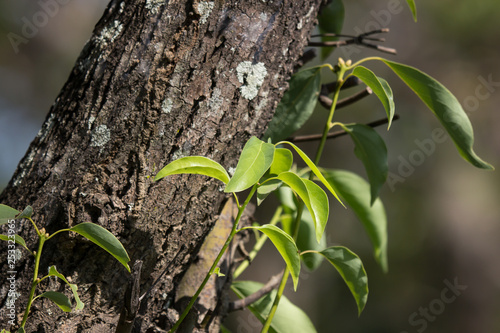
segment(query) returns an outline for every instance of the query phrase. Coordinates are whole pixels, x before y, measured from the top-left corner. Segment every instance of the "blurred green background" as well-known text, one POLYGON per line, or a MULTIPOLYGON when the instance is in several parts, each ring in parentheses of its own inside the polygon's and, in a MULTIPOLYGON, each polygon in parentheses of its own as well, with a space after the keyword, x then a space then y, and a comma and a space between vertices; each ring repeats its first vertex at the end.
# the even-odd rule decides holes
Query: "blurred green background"
MULTIPOLYGON (((359 318, 351 295, 337 273, 325 263, 313 274, 304 271, 296 294, 289 287, 286 295, 309 315, 320 332, 500 332, 500 173, 476 169, 461 159, 450 139, 435 145, 435 150, 417 162, 419 143, 432 139, 432 130, 441 127, 432 114, 397 77, 375 63, 368 63, 369 67, 388 80, 394 92, 397 113, 401 116, 388 133, 383 126, 377 130, 384 138, 388 147, 390 172, 403 177, 384 189, 381 196, 385 204, 389 221, 389 273, 384 275, 374 261, 368 237, 352 213, 333 203, 327 233, 329 245, 346 245, 362 258, 369 277, 370 295, 365 310, 359 318), (448 303, 442 301, 446 285, 456 283, 468 287, 448 303), (404 173, 403 162, 408 161, 412 167, 404 173)), ((500 114, 495 110, 500 103, 500 70, 498 65, 500 54, 500 2, 492 0, 418 1, 418 23, 414 23, 404 1, 345 1, 346 17, 343 32, 349 35, 379 27, 390 28, 385 46, 397 48, 399 55, 386 57, 419 68, 440 81, 453 92, 468 113, 475 130, 475 149, 479 156, 499 168, 500 132, 500 114), (391 14, 387 7, 399 3, 401 13, 391 14)), ((29 144, 37 133, 50 107, 69 74, 74 62, 104 9, 107 1, 95 0, 72 0, 60 7, 55 15, 16 53, 7 37, 11 31, 21 36, 22 17, 31 18, 41 9, 37 2, 20 0, 0 2, 0 83, 0 189, 6 185, 29 144)), ((351 139, 345 137, 329 141, 322 164, 327 167, 349 169, 365 176, 361 162, 354 157, 351 139)), ((374 95, 353 106, 339 111, 337 115, 340 121, 368 122, 385 117, 383 107, 374 95)), ((283 262, 268 245, 263 256, 258 257, 242 278, 251 278, 265 283, 270 276, 282 270, 283 262)), ((231 317, 227 321, 233 332, 255 332, 257 327, 246 311, 231 317)), ((337 50, 328 60, 335 63, 337 57, 356 60, 369 55, 386 56, 375 51, 358 47, 337 50)), ((301 133, 319 133, 327 113, 319 107, 301 133)), ((270 200, 256 217, 265 223, 272 208, 270 200)), ((303 144, 303 148, 314 152, 315 144, 303 144)))

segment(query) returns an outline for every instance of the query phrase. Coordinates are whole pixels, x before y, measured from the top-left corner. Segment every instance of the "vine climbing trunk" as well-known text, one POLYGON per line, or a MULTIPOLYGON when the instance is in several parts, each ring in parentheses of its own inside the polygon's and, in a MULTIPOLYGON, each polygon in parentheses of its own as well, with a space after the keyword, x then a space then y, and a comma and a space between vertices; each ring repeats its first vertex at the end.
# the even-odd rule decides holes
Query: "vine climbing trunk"
MULTIPOLYGON (((261 136, 285 89, 287 80, 299 63, 323 0, 239 1, 198 1, 112 0, 77 61, 67 81, 7 187, 0 196, 0 202, 22 210, 28 204, 34 207, 33 219, 49 233, 86 221, 97 223, 114 233, 124 244, 132 260, 143 260, 140 287, 143 294, 164 271, 163 276, 141 303, 141 308, 135 320, 134 332, 159 332, 172 326, 177 312, 173 308, 177 287, 190 262, 194 260, 205 237, 215 222, 225 197, 217 181, 198 176, 178 176, 156 183, 152 178, 161 167, 174 159, 189 155, 202 155, 217 161, 226 168, 234 167, 243 145, 251 135, 261 136)), ((129 273, 101 250, 78 237, 59 235, 46 244, 40 267, 41 272, 53 264, 78 286, 85 309, 66 315, 47 300, 35 300, 26 332, 113 332, 124 304, 129 273)), ((16 312, 21 314, 26 302, 32 275, 33 259, 25 251, 16 264, 16 312)), ((25 238, 30 248, 36 248, 36 235, 28 224, 17 221, 19 234, 25 238)), ((6 282, 8 267, 3 243, 0 264, 0 280, 6 282)), ((8 290, 4 285, 0 291, 0 302, 5 305, 8 290)), ((49 281, 43 288, 57 289, 56 281, 49 281)), ((216 330, 216 319, 209 330, 216 330)))

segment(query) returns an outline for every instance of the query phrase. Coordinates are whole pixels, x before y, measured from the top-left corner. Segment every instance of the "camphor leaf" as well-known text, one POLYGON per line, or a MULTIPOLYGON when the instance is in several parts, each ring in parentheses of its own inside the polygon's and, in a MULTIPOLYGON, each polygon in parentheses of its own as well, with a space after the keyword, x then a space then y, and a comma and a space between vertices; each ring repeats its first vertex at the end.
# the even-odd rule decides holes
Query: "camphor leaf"
POLYGON ((387 218, 383 203, 378 197, 373 204, 370 204, 370 198, 369 191, 370 185, 361 177, 351 172, 340 170, 327 170, 326 173, 327 180, 333 184, 341 196, 353 210, 356 215, 361 222, 370 239, 374 249, 374 256, 384 272, 388 272, 387 245, 387 218))
POLYGON ((114 257, 130 272, 130 268, 128 264, 130 260, 129 256, 121 243, 113 234, 104 228, 96 224, 88 222, 84 222, 77 225, 69 229, 70 230, 79 234, 91 241, 102 248, 109 253, 114 257))
POLYGON ((358 124, 347 124, 349 125, 340 124, 345 131, 350 135, 355 144, 355 154, 362 162, 366 170, 370 184, 371 204, 375 201, 381 188, 387 179, 388 171, 387 149, 383 140, 374 129, 366 125, 358 124))
POLYGON ((18 219, 25 218, 30 219, 33 213, 33 209, 30 205, 26 206, 24 210, 16 217, 18 219))
MULTIPOLYGON (((14 234, 14 242, 22 246, 26 249, 31 253, 33 252, 27 248, 26 244, 23 238, 20 236, 16 234, 14 234)), ((7 235, 0 234, 0 240, 8 241, 12 239, 7 235)))
POLYGON ((324 191, 320 187, 310 180, 304 179, 291 172, 285 172, 276 177, 289 186, 302 200, 308 209, 314 222, 315 232, 317 242, 320 243, 326 225, 328 221, 329 209, 328 197, 324 191))
MULTIPOLYGON (((280 148, 276 148, 275 151, 273 162, 263 178, 265 180, 277 175, 283 172, 290 170, 293 163, 293 155, 291 151, 287 149, 280 148)), ((257 204, 260 205, 269 194, 277 189, 281 186, 282 182, 275 179, 273 180, 264 181, 257 189, 257 204)))
POLYGON ((368 294, 368 281, 365 269, 364 268, 362 262, 358 256, 347 248, 340 246, 332 246, 320 252, 314 252, 325 257, 337 270, 349 288, 356 302, 358 309, 358 315, 360 315, 366 305, 368 294))
POLYGON ((479 158, 473 150, 474 137, 472 126, 465 112, 456 97, 445 87, 435 79, 415 68, 383 59, 380 59, 396 73, 417 95, 429 108, 433 112, 450 135, 462 157, 476 167, 486 169, 494 169, 493 166, 479 158))
POLYGON ((413 18, 416 23, 417 21, 417 12, 416 5, 414 1, 415 0, 407 0, 407 2, 409 6, 412 13, 413 18))
POLYGON ((71 307, 71 303, 68 297, 61 293, 53 291, 47 291, 34 298, 44 297, 49 299, 56 304, 59 308, 65 312, 71 312, 72 308, 71 307))
POLYGON ((304 152, 295 145, 292 143, 287 141, 283 141, 276 144, 287 144, 291 146, 299 155, 315 175, 340 203, 345 207, 335 191, 332 187, 326 180, 324 176, 321 173, 318 168, 304 152))
POLYGON ((55 276, 64 281, 70 288, 72 292, 76 302, 77 303, 75 309, 78 310, 83 309, 84 305, 79 298, 77 291, 78 289, 77 285, 69 283, 67 279, 61 274, 58 272, 55 266, 50 266, 49 268, 49 272, 47 276, 55 276))
POLYGON ((199 156, 188 156, 176 160, 168 164, 168 165, 161 169, 155 177, 155 182, 167 176, 177 174, 198 174, 208 176, 219 180, 226 184, 228 183, 230 178, 227 172, 220 164, 205 157, 199 156))
POLYGON ((297 130, 309 119, 313 112, 316 105, 318 96, 321 88, 321 67, 314 67, 309 69, 303 70, 293 75, 289 82, 289 88, 285 93, 281 101, 278 105, 272 119, 264 136, 265 142, 270 138, 273 143, 287 138, 297 130))
MULTIPOLYGON (((328 33, 340 34, 342 31, 344 21, 345 11, 344 6, 342 0, 333 0, 326 6, 322 9, 318 17, 319 25, 319 30, 321 34, 328 33)), ((334 47, 321 47, 321 53, 322 59, 326 59, 331 52, 333 51, 334 47)), ((335 37, 322 37, 321 39, 323 42, 328 41, 334 41, 338 39, 335 37)))
POLYGON ((388 120, 388 129, 390 128, 394 116, 395 110, 395 106, 393 98, 393 94, 391 89, 387 82, 383 79, 376 76, 373 72, 366 68, 362 66, 358 66, 353 70, 352 74, 360 79, 369 87, 370 87, 380 100, 385 108, 388 120))
POLYGON ((0 204, 0 225, 6 224, 10 220, 15 219, 18 214, 20 214, 21 213, 17 210, 9 206, 2 204, 0 204))
POLYGON ((229 193, 242 191, 252 186, 257 183, 270 167, 274 158, 275 149, 274 144, 266 143, 253 136, 245 145, 243 149, 234 174, 225 188, 224 192, 229 193))
POLYGON ((278 189, 282 184, 281 180, 275 179, 269 179, 257 188, 257 205, 259 206, 269 194, 278 189))
MULTIPOLYGON (((327 247, 325 235, 321 238, 320 243, 317 242, 314 223, 312 217, 308 211, 303 211, 301 219, 301 223, 298 235, 296 242, 297 246, 300 251, 313 250, 319 251, 327 247)), ((312 271, 316 270, 319 267, 323 260, 323 256, 319 256, 309 253, 307 253, 302 256, 302 261, 309 270, 312 271)))
MULTIPOLYGON (((274 333, 315 333, 316 329, 306 313, 288 300, 286 296, 282 296, 270 327, 269 332, 274 333)), ((247 307, 263 324, 265 322, 276 296, 276 291, 275 289, 247 307)), ((244 298, 256 292, 262 288, 263 284, 251 281, 233 281, 231 288, 239 298, 244 298)))
POLYGON ((300 271, 300 258, 297 247, 292 237, 279 228, 273 225, 268 224, 260 226, 251 226, 243 228, 242 230, 249 229, 254 229, 260 231, 266 235, 270 239, 277 249, 285 261, 290 271, 294 285, 294 290, 296 290, 298 282, 300 271))

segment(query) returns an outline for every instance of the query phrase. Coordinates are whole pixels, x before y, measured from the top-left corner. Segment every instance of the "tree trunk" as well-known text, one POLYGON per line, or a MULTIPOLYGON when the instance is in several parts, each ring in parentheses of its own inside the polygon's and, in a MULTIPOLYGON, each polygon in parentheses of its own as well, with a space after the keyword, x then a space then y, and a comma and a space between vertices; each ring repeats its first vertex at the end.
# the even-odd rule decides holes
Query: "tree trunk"
MULTIPOLYGON (((322 0, 240 1, 202 1, 112 0, 83 51, 41 129, 22 160, 8 186, 0 196, 0 201, 21 210, 27 205, 33 206, 35 222, 49 233, 87 221, 96 223, 111 231, 122 241, 132 260, 142 259, 140 289, 143 294, 164 270, 164 275, 142 302, 142 310, 136 319, 134 332, 161 332, 172 326, 175 317, 172 305, 180 281, 214 223, 226 197, 218 181, 199 176, 174 176, 155 183, 152 178, 160 168, 176 158, 189 155, 202 155, 217 161, 226 168, 234 168, 243 145, 250 136, 262 134, 306 45, 322 0)), ((78 237, 65 233, 54 237, 45 247, 40 269, 42 276, 51 264, 78 285, 85 308, 66 315, 47 300, 35 300, 26 332, 112 332, 118 321, 129 276, 122 266, 96 246, 78 237)), ((15 301, 18 314, 24 310, 33 272, 33 259, 24 252, 16 267, 16 287, 21 296, 15 301)), ((23 236, 31 249, 36 248, 36 235, 29 223, 17 221, 19 234, 23 236)), ((6 281, 8 268, 4 249, 0 263, 0 280, 6 281)), ((51 280, 41 288, 52 290, 59 285, 51 280)), ((5 304, 8 288, 2 286, 0 300, 5 304)))

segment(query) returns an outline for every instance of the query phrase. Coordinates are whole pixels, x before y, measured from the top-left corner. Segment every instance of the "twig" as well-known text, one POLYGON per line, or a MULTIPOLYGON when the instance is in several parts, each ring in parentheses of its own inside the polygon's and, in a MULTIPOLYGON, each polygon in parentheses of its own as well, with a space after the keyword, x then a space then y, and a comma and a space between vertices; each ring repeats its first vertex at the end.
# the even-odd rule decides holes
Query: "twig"
MULTIPOLYGON (((354 103, 365 97, 370 95, 372 92, 371 88, 367 87, 366 88, 359 92, 351 96, 344 98, 337 102, 336 109, 339 109, 354 103)), ((321 93, 318 99, 321 105, 327 109, 330 109, 332 105, 333 101, 327 96, 321 93)))
POLYGON ((271 277, 269 281, 260 289, 254 293, 242 299, 231 302, 229 304, 228 312, 231 312, 242 309, 250 305, 258 300, 262 297, 270 292, 278 286, 281 280, 282 274, 283 276, 283 271, 278 274, 271 277))
MULTIPOLYGON (((290 137, 286 139, 286 141, 297 142, 302 142, 315 141, 321 139, 322 135, 320 134, 314 134, 312 135, 303 135, 290 137)), ((388 118, 385 118, 371 122, 365 125, 372 127, 373 128, 388 123, 388 118)), ((339 130, 328 134, 327 138, 330 139, 336 138, 347 134, 348 133, 343 130, 339 130)), ((393 118, 393 122, 399 119, 399 115, 395 114, 393 118)))
POLYGON ((390 48, 371 43, 367 43, 366 40, 378 42, 385 42, 385 39, 381 38, 377 38, 369 37, 368 36, 379 33, 385 33, 389 32, 389 29, 378 29, 364 33, 357 36, 346 35, 340 34, 328 34, 314 35, 311 37, 332 37, 349 38, 345 40, 335 41, 309 42, 308 46, 317 47, 337 47, 349 45, 353 44, 375 49, 382 52, 392 54, 396 54, 397 52, 394 48, 390 48))

